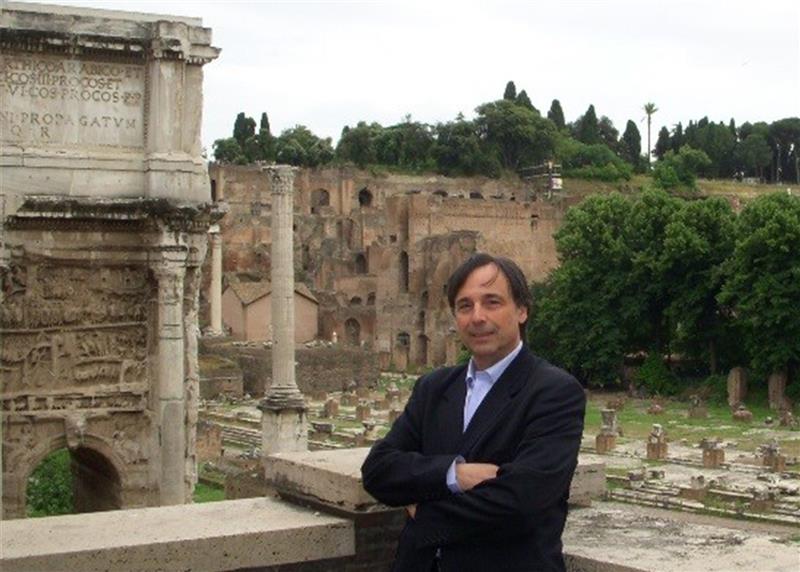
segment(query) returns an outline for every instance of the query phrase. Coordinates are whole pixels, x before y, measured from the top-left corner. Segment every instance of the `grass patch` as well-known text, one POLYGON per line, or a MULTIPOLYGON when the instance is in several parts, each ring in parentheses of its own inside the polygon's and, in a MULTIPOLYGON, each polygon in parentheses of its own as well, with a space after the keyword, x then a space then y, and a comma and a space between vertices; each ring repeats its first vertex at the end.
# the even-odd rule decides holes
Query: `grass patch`
MULTIPOLYGON (((618 425, 622 428, 625 439, 645 440, 650 433, 653 424, 658 423, 665 428, 669 441, 674 442, 686 439, 690 445, 697 445, 702 438, 718 438, 728 441, 736 441, 738 450, 754 452, 758 446, 767 441, 768 436, 764 433, 775 434, 784 453, 789 456, 800 456, 800 431, 793 429, 777 426, 778 415, 769 409, 765 402, 754 398, 753 403, 748 402, 747 406, 753 414, 753 422, 749 424, 742 424, 733 421, 730 409, 726 404, 712 403, 707 404, 708 415, 707 419, 688 419, 689 402, 662 400, 664 411, 661 415, 652 415, 646 412, 652 401, 644 399, 629 399, 623 409, 617 414, 618 425), (768 428, 764 424, 766 417, 772 417, 776 424, 768 428)), ((592 435, 599 433, 601 423, 600 410, 604 408, 607 401, 613 397, 609 394, 594 394, 588 402, 585 420, 585 434, 592 435)))
POLYGON ((224 488, 214 487, 198 482, 195 487, 194 492, 193 499, 195 503, 216 502, 225 500, 225 493, 224 488))

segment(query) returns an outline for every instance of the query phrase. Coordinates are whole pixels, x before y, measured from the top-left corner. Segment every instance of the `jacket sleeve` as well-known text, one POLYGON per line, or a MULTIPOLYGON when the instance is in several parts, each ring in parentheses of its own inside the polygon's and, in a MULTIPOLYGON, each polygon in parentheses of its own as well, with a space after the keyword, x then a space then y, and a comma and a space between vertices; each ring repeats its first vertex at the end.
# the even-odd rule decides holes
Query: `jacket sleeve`
POLYGON ((585 396, 581 387, 570 375, 562 374, 536 397, 537 408, 528 415, 522 439, 513 460, 500 466, 497 477, 481 484, 463 494, 449 496, 440 500, 422 503, 418 506, 415 519, 417 548, 458 543, 480 535, 515 534, 524 530, 526 521, 533 519, 544 509, 561 502, 567 493, 576 465, 583 427, 585 396))
POLYGON ((418 380, 404 410, 385 437, 373 446, 361 468, 364 489, 379 501, 390 506, 401 506, 439 499, 451 494, 446 483, 447 470, 457 456, 453 454, 433 455, 422 454, 422 423, 426 400, 424 396, 434 379, 426 375, 418 380))

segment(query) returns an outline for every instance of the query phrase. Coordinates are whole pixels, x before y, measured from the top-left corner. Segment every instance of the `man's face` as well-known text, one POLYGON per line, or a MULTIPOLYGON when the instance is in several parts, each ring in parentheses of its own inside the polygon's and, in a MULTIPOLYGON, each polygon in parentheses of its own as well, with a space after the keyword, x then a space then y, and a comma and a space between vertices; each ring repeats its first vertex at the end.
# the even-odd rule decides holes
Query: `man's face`
POLYGON ((507 278, 495 264, 488 264, 474 270, 467 278, 455 298, 454 311, 456 326, 462 341, 470 351, 478 369, 483 370, 497 362, 510 353, 520 341, 519 325, 527 319, 527 308, 518 307, 513 299, 507 278))

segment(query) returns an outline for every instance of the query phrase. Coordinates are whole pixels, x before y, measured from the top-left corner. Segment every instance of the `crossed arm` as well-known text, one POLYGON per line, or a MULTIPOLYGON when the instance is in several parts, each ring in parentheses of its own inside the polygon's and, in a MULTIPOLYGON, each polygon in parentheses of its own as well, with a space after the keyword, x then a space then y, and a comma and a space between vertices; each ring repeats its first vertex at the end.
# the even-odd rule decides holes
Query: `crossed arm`
POLYGON ((452 494, 446 486, 445 475, 456 455, 422 455, 422 421, 424 397, 420 395, 422 389, 419 383, 405 411, 384 440, 376 444, 362 467, 365 489, 380 501, 393 506, 414 506, 408 511, 415 519, 418 546, 437 546, 462 541, 478 535, 517 531, 526 519, 560 500, 566 492, 575 466, 582 431, 585 400, 582 388, 570 378, 565 377, 547 385, 536 398, 536 413, 526 417, 519 446, 511 460, 498 466, 485 463, 464 463, 456 466, 458 482, 464 494, 452 494))

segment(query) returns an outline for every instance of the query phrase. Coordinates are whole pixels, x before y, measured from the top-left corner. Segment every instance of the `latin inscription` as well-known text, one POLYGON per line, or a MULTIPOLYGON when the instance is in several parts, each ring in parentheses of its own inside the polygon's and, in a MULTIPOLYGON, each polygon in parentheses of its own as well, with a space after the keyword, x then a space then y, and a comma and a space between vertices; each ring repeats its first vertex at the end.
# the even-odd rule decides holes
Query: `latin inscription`
POLYGON ((145 70, 144 65, 71 60, 45 55, 0 55, 0 100, 4 101, 0 109, 0 142, 38 146, 108 146, 141 148, 144 143, 144 116, 145 70))

